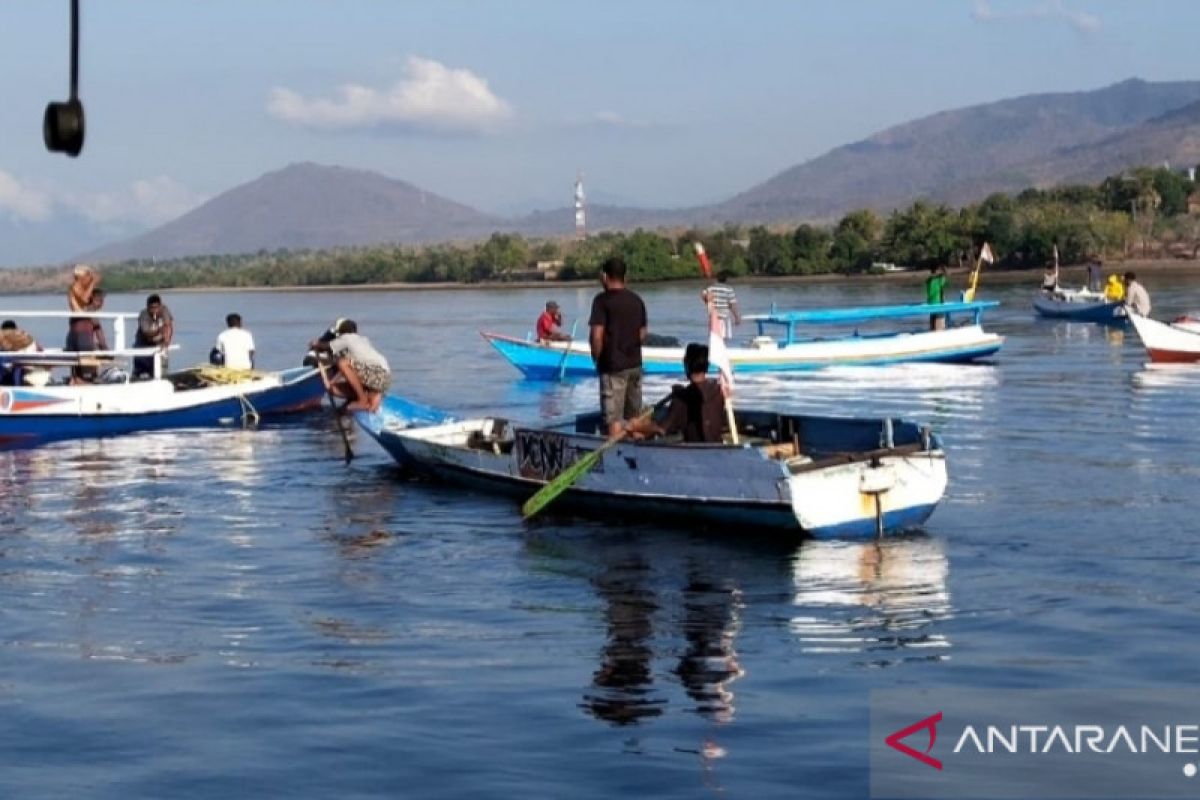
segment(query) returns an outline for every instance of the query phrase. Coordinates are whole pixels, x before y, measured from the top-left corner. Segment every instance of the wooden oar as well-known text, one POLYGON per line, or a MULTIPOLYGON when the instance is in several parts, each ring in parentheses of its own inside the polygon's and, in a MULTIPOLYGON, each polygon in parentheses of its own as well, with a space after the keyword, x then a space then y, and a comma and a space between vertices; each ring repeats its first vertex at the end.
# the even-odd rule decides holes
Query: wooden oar
POLYGON ((565 369, 568 357, 571 351, 571 347, 573 343, 579 319, 577 317, 573 324, 570 336, 571 336, 566 345, 557 370, 557 377, 560 382, 565 378, 565 369))
POLYGON ((345 462, 347 465, 352 461, 354 454, 350 443, 348 434, 343 423, 342 415, 337 407, 336 400, 331 388, 331 384, 326 373, 326 367, 324 361, 318 361, 318 366, 335 417, 335 421, 343 442, 345 462))
MULTIPOLYGON (((605 452, 626 438, 628 431, 628 425, 620 433, 609 438, 598 448, 590 452, 561 473, 552 481, 543 486, 539 491, 522 505, 522 515, 526 521, 538 513, 589 472, 597 465, 605 452)), ((656 406, 652 406, 637 417, 634 422, 643 421, 652 415, 656 406)))

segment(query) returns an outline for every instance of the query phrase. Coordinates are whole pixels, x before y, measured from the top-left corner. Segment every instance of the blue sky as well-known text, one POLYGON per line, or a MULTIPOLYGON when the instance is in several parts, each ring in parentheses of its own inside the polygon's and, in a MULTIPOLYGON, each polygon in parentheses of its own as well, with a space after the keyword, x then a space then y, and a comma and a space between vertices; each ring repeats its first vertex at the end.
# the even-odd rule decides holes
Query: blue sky
POLYGON ((45 103, 67 96, 68 0, 2 0, 0 15, 0 263, 66 257, 75 243, 162 224, 216 194, 294 161, 313 161, 375 170, 485 210, 503 213, 567 204, 576 170, 583 170, 591 196, 650 206, 676 206, 723 199, 804 160, 883 128, 938 111, 1030 93, 1092 89, 1135 76, 1150 80, 1200 80, 1194 38, 1200 27, 1200 4, 1192 0, 893 0, 859 1, 591 0, 357 0, 83 0, 81 95, 88 113, 85 153, 75 161, 44 151, 40 128, 45 103), (45 242, 45 233, 69 219, 75 226, 45 242))

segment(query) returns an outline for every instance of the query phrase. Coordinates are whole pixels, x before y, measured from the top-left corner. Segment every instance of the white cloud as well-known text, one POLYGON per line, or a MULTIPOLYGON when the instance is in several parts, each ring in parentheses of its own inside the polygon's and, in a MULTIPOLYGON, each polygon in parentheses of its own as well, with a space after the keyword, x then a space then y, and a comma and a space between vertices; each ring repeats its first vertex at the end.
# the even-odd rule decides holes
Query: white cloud
POLYGON ((49 218, 52 211, 53 201, 48 194, 25 185, 7 172, 0 170, 0 213, 19 220, 34 221, 43 221, 49 218))
POLYGON ((466 69, 453 69, 433 60, 412 56, 408 58, 404 76, 389 89, 381 90, 356 84, 340 86, 331 98, 307 98, 288 88, 276 88, 271 91, 267 105, 267 113, 286 122, 321 129, 350 129, 390 126, 439 132, 485 132, 508 120, 514 114, 509 104, 492 92, 486 80, 466 69))
POLYGON ((973 15, 976 20, 985 23, 1012 20, 1038 20, 1065 21, 1081 34, 1091 34, 1102 28, 1102 20, 1097 16, 1087 12, 1069 9, 1062 0, 1047 0, 1035 6, 1009 11, 996 11, 991 6, 989 0, 976 0, 973 15))
POLYGON ((134 181, 130 186, 115 191, 92 193, 65 193, 58 199, 62 204, 79 212, 93 222, 102 224, 123 223, 134 223, 147 226, 155 226, 172 220, 203 203, 208 198, 194 192, 168 176, 161 175, 151 178, 134 181))

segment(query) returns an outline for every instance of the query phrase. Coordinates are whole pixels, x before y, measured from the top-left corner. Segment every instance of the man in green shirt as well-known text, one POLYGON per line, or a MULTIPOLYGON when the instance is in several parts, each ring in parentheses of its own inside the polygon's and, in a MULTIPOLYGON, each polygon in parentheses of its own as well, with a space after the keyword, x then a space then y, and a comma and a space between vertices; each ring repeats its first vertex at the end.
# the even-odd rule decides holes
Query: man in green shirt
MULTIPOLYGON (((944 296, 947 279, 946 269, 944 265, 938 265, 930 268, 930 276, 925 280, 926 296, 926 303, 930 305, 939 305, 944 303, 944 296)), ((943 330, 946 325, 946 316, 939 314, 930 315, 930 330, 943 330)))

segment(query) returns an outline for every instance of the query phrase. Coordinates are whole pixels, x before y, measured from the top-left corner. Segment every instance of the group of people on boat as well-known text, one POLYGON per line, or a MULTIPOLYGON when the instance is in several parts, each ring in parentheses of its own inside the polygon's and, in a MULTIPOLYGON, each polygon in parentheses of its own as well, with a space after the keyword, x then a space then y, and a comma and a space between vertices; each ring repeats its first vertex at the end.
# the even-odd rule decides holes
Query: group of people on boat
MULTIPOLYGON (((604 262, 601 269, 602 291, 593 297, 588 323, 589 349, 600 381, 599 402, 603 420, 609 436, 629 436, 633 438, 678 434, 687 442, 720 442, 726 431, 725 394, 720 382, 708 378, 710 348, 701 344, 688 344, 682 364, 689 383, 674 388, 670 395, 648 412, 643 411, 642 377, 643 373, 642 348, 650 334, 645 302, 627 284, 627 266, 622 258, 614 256, 604 262)), ((704 291, 703 298, 719 319, 724 319, 723 333, 731 335, 733 325, 740 321, 734 291, 723 274, 716 284, 704 291)), ((572 337, 562 331, 561 311, 556 301, 549 301, 537 324, 537 337, 542 342, 569 341, 572 337)))
MULTIPOLYGON (((1102 292, 1104 301, 1111 303, 1123 303, 1132 311, 1142 316, 1149 316, 1151 309, 1150 294, 1138 280, 1135 272, 1127 271, 1122 275, 1111 273, 1102 288, 1100 284, 1100 270, 1103 263, 1096 259, 1089 266, 1087 290, 1098 295, 1102 292)), ((1059 272, 1057 263, 1046 267, 1043 277, 1041 288, 1043 294, 1060 299, 1065 296, 1059 285, 1059 272)))

